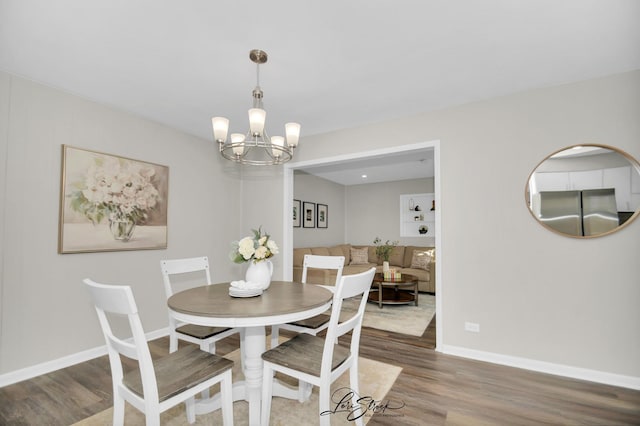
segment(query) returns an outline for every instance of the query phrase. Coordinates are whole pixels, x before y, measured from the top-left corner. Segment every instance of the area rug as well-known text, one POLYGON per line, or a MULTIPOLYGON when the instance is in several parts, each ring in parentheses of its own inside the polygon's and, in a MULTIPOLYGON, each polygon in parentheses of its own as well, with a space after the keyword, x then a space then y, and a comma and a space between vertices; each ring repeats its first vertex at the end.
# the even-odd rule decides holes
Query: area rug
MULTIPOLYGON (((403 368, 361 357, 359 361, 359 373, 360 393, 361 397, 370 397, 378 403, 371 404, 371 409, 365 414, 364 419, 365 424, 375 415, 389 415, 390 412, 375 414, 376 407, 382 407, 388 402, 384 399, 403 368)), ((291 400, 277 397, 272 400, 270 425, 277 426, 287 426, 300 424, 309 425, 319 425, 318 410, 318 388, 314 387, 310 399, 304 403, 300 403, 296 400, 291 400)), ((166 426, 184 426, 188 424, 183 403, 161 414, 161 425, 166 426)), ((112 407, 93 416, 74 424, 73 426, 108 426, 112 425, 113 416, 112 407)), ((332 400, 337 399, 330 407, 335 410, 337 402, 344 396, 345 388, 349 387, 348 371, 340 377, 332 386, 332 400)), ((248 425, 248 403, 242 401, 234 402, 234 426, 248 425)), ((144 415, 127 403, 125 403, 125 425, 145 425, 144 415)), ((210 414, 196 416, 196 425, 222 425, 220 409, 210 414)), ((243 379, 239 358, 239 350, 224 356, 235 361, 232 373, 235 381, 243 379)), ((354 421, 349 421, 345 412, 330 413, 332 425, 353 425, 354 421)), ((282 381, 292 385, 297 385, 296 381, 288 377, 276 376, 282 381)), ((402 415, 400 407, 395 414, 402 415)), ((213 388, 211 392, 217 392, 217 388, 213 388)), ((398 401, 397 407, 401 405, 402 401, 398 401)))
MULTIPOLYGON (((422 336, 433 317, 435 313, 435 296, 427 294, 419 293, 418 306, 411 304, 404 305, 404 304, 395 305, 385 304, 380 309, 377 304, 367 302, 366 308, 362 326, 416 336, 422 336)), ((345 300, 342 307, 343 315, 348 315, 357 309, 357 302, 353 300, 345 300)))

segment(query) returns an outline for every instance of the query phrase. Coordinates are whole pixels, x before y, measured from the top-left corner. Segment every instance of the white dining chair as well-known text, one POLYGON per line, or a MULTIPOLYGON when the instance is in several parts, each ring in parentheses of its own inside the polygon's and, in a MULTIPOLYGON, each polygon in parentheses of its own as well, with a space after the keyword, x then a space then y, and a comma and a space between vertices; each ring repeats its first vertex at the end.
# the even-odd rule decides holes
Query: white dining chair
POLYGON ((353 392, 352 407, 356 425, 363 426, 362 412, 359 404, 358 363, 360 337, 365 307, 375 272, 375 267, 358 274, 342 276, 341 280, 336 284, 331 311, 331 315, 325 338, 304 333, 298 334, 291 339, 265 352, 262 356, 264 362, 261 424, 265 426, 269 424, 273 386, 273 375, 277 372, 296 378, 301 382, 309 383, 319 387, 319 418, 321 426, 330 426, 330 385, 348 369, 350 376, 350 388, 353 392), (361 297, 357 312, 347 319, 339 319, 344 298, 361 297), (337 338, 351 331, 352 333, 349 348, 334 344, 337 338))
MULTIPOLYGON (((330 316, 328 313, 323 313, 313 317, 289 323, 272 326, 270 344, 272 349, 279 344, 279 329, 292 331, 298 333, 305 333, 315 335, 324 330, 328 327, 330 316)), ((301 281, 305 285, 307 282, 308 269, 312 268, 334 270, 336 274, 336 284, 339 282, 342 276, 345 258, 344 256, 333 256, 311 255, 304 255, 302 276, 301 281)), ((334 286, 323 286, 333 292, 335 288, 334 286)))
MULTIPOLYGON (((209 327, 185 323, 177 320, 169 310, 169 319, 170 353, 178 349, 178 339, 199 345, 201 350, 215 354, 215 343, 235 333, 240 333, 239 329, 220 327, 209 327)), ((200 274, 207 285, 211 285, 212 283, 208 257, 198 257, 177 259, 163 260, 160 263, 166 296, 168 300, 174 293, 174 287, 171 280, 173 275, 193 273, 200 274)))
MULTIPOLYGON (((147 426, 160 426, 160 413, 185 401, 187 418, 190 424, 195 423, 195 395, 208 389, 215 384, 220 383, 222 416, 224 425, 233 426, 232 373, 233 362, 225 358, 202 351, 192 344, 158 359, 152 360, 131 287, 101 284, 88 279, 83 280, 91 295, 106 342, 112 375, 114 401, 113 414, 113 425, 124 425, 125 407, 125 400, 145 414, 147 426), (112 327, 112 322, 116 316, 127 316, 131 339, 115 336, 112 327), (137 360, 138 369, 125 371, 122 364, 122 357, 137 360)), ((116 323, 121 326, 122 320, 116 323)))

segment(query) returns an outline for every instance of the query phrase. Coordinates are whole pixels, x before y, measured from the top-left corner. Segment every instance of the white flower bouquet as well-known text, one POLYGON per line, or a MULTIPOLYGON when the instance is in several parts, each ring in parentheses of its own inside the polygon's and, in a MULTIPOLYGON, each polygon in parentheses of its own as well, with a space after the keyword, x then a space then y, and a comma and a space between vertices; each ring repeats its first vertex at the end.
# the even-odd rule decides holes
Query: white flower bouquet
POLYGON ((253 229, 253 237, 249 236, 245 237, 240 240, 233 243, 233 249, 230 255, 231 260, 236 263, 242 263, 251 261, 256 262, 262 261, 270 258, 279 253, 278 246, 274 241, 270 239, 270 235, 265 233, 263 236, 261 227, 257 230, 253 229))
POLYGON ((107 157, 98 159, 88 169, 84 181, 76 183, 76 190, 71 193, 71 208, 87 217, 94 224, 100 223, 105 216, 112 221, 128 220, 139 224, 147 220, 147 212, 156 206, 160 198, 159 193, 152 181, 155 171, 152 167, 116 158, 107 157))

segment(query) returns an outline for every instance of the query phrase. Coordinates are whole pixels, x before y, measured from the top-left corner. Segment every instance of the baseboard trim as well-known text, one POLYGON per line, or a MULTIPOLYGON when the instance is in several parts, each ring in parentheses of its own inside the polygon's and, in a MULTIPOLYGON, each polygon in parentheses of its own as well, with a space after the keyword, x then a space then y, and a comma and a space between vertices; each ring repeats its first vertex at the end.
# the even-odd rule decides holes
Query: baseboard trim
MULTIPOLYGON (((36 377, 45 374, 99 357, 107 354, 107 350, 106 345, 98 347, 53 360, 0 375, 0 387, 6 386, 36 377)), ((157 330, 146 334, 147 340, 153 340, 168 335, 169 331, 168 327, 163 329, 157 330)))
POLYGON ((442 348, 438 348, 439 352, 446 354, 513 367, 570 378, 589 381, 604 384, 632 389, 636 390, 640 390, 640 377, 629 376, 576 367, 517 357, 448 345, 443 345, 442 348))

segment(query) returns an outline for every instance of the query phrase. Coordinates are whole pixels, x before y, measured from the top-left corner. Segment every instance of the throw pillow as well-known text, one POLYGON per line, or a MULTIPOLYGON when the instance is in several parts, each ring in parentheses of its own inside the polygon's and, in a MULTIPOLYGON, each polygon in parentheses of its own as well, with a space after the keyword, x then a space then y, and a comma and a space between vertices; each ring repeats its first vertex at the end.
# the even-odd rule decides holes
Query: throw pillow
POLYGON ((351 259, 350 265, 368 264, 368 247, 358 248, 352 248, 350 249, 351 259))
POLYGON ((411 264, 410 268, 418 269, 429 270, 429 266, 431 261, 431 256, 428 251, 420 250, 414 250, 413 253, 411 264))

